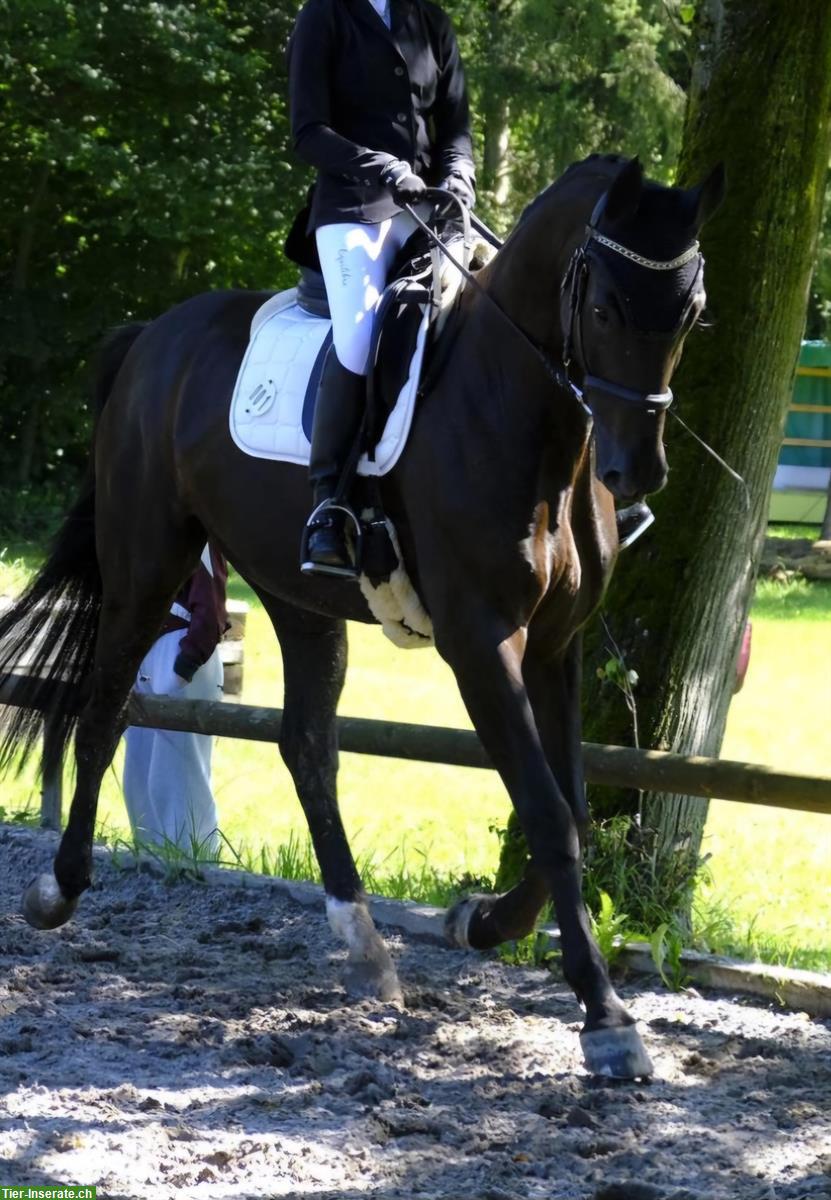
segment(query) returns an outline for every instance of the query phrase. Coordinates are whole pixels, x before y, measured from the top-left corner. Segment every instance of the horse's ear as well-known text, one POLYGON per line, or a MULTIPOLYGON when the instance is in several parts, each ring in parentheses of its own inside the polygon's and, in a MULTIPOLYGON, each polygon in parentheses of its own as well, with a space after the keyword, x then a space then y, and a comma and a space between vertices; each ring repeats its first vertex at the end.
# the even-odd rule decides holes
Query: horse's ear
POLYGON ((635 215, 641 199, 643 180, 643 168, 639 158, 635 157, 627 163, 618 173, 608 191, 604 208, 604 217, 613 222, 629 221, 635 215))
POLYGON ((693 227, 697 231, 710 219, 720 206, 724 198, 726 190, 726 174, 724 163, 720 162, 699 186, 691 190, 691 198, 693 209, 693 227))

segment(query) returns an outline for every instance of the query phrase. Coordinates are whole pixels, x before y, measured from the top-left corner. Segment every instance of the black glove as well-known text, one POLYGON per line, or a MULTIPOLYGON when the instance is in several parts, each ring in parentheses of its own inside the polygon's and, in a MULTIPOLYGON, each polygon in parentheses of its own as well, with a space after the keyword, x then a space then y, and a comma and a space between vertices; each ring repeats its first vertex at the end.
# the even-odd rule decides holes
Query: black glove
POLYGON ((195 673, 201 664, 188 656, 186 653, 179 652, 174 662, 173 668, 174 674, 181 678, 187 683, 191 682, 195 673))
POLYGON ((383 170, 381 177, 381 183, 389 192, 395 202, 400 206, 416 203, 421 199, 426 187, 424 181, 414 173, 408 163, 396 160, 383 170))
POLYGON ((467 209, 472 209, 475 201, 475 192, 472 184, 465 178, 459 175, 454 174, 445 178, 439 185, 440 188, 449 192, 458 198, 467 209))

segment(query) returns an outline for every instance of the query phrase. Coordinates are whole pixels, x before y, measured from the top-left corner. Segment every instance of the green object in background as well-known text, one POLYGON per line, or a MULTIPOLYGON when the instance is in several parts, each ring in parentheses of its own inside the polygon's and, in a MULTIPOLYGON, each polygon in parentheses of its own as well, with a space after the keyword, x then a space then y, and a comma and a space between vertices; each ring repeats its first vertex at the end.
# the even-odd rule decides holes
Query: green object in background
MULTIPOLYGON (((787 415, 784 442, 779 455, 779 464, 807 467, 831 467, 831 411, 814 413, 792 410, 787 415), (809 439, 816 442, 829 442, 827 446, 786 445, 788 439, 809 439)), ((792 405, 831 409, 831 345, 825 342, 810 341, 802 343, 793 396, 792 405), (822 376, 808 373, 822 370, 822 376)))
POLYGON ((807 341, 802 344, 792 400, 792 406, 788 413, 770 501, 769 521, 822 523, 827 501, 828 471, 831 466, 831 344, 823 341, 807 341))

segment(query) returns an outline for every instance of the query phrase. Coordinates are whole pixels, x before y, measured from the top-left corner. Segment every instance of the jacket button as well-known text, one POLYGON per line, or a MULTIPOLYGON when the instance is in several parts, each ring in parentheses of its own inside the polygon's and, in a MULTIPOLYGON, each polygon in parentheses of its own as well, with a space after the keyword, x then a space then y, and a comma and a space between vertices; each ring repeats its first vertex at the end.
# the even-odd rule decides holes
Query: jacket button
POLYGON ((404 75, 404 68, 401 66, 397 66, 394 71, 395 75, 400 77, 404 75))
POLYGON ((407 119, 407 114, 403 112, 399 112, 397 115, 397 121, 404 123, 407 119))

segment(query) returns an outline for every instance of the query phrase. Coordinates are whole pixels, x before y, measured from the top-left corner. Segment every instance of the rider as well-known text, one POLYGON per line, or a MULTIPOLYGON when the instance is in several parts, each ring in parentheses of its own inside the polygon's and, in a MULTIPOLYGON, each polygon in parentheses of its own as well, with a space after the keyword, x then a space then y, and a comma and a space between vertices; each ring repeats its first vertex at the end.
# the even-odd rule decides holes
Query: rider
POLYGON ((346 545, 342 514, 325 508, 333 496, 362 420, 374 310, 394 259, 416 225, 402 205, 417 203, 428 185, 446 188, 471 208, 476 197, 468 99, 458 48, 450 19, 430 0, 307 0, 297 17, 288 52, 291 123, 295 151, 318 170, 307 228, 315 237, 332 316, 334 345, 325 362, 318 393, 311 444, 310 475, 314 496, 304 573, 355 574, 346 545))

